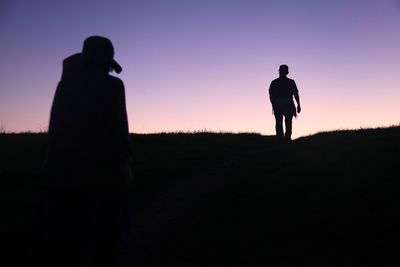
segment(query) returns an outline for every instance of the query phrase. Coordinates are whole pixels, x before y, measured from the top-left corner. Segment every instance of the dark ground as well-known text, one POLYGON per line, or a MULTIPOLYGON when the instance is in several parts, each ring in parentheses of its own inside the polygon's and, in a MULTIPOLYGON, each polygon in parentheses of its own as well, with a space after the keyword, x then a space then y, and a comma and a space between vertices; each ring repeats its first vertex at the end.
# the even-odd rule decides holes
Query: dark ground
MULTIPOLYGON (((135 179, 132 189, 132 220, 130 248, 126 255, 132 266, 365 266, 392 266, 398 264, 400 212, 399 181, 400 127, 331 132, 298 139, 289 145, 277 145, 272 137, 249 134, 182 134, 132 135, 134 158, 133 166, 135 179)), ((2 222, 1 233, 9 249, 17 253, 16 262, 24 258, 24 254, 33 244, 29 239, 38 199, 38 187, 40 179, 40 168, 44 153, 46 136, 42 134, 0 134, 0 168, 2 195, 2 222)))

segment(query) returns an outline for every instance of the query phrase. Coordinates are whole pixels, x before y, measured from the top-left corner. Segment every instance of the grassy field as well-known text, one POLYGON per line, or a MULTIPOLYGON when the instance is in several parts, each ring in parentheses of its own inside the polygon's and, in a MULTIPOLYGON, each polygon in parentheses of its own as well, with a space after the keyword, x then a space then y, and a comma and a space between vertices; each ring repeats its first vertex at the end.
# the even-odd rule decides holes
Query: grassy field
MULTIPOLYGON (((133 197, 132 248, 132 261, 138 266, 314 266, 382 266, 397 258, 400 220, 400 183, 399 179, 400 127, 385 128, 327 132, 297 139, 291 145, 277 145, 272 137, 255 134, 237 134, 221 133, 132 135, 134 182, 131 189, 133 197)), ((0 134, 0 171, 2 194, 2 234, 10 247, 22 253, 31 245, 27 237, 32 230, 32 224, 39 195, 40 170, 46 148, 46 134, 0 134)))

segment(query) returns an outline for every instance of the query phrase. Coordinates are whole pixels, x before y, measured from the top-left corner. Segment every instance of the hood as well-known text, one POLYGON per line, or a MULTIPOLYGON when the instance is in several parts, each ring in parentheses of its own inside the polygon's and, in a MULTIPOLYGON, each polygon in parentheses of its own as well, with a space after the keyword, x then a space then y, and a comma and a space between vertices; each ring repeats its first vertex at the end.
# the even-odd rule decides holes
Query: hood
POLYGON ((75 79, 84 74, 86 68, 86 64, 83 56, 81 53, 77 53, 63 60, 63 66, 61 80, 64 81, 75 79))

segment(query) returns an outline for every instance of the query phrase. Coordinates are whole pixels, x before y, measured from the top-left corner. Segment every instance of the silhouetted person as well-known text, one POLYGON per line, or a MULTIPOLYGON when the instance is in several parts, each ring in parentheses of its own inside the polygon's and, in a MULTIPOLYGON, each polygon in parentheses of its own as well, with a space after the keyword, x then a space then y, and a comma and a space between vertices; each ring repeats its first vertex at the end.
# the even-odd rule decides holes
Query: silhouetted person
POLYGON ((123 81, 108 74, 112 71, 121 72, 122 68, 113 58, 114 50, 111 40, 98 36, 91 36, 84 41, 82 52, 73 55, 63 60, 63 72, 55 94, 51 110, 48 137, 48 151, 45 166, 45 178, 38 233, 41 247, 45 250, 45 255, 41 254, 41 264, 48 264, 54 266, 111 266, 120 245, 122 223, 129 181, 131 177, 131 155, 123 81))
POLYGON ((273 110, 273 113, 275 117, 276 125, 275 123, 276 135, 279 141, 285 138, 289 141, 291 140, 292 128, 292 122, 293 116, 297 117, 295 105, 293 101, 293 96, 297 103, 297 113, 301 113, 300 99, 295 81, 286 77, 289 72, 288 65, 281 65, 279 69, 279 75, 280 77, 272 81, 269 88, 269 95, 273 110), (285 118, 285 125, 286 129, 284 134, 283 127, 283 118, 285 118))

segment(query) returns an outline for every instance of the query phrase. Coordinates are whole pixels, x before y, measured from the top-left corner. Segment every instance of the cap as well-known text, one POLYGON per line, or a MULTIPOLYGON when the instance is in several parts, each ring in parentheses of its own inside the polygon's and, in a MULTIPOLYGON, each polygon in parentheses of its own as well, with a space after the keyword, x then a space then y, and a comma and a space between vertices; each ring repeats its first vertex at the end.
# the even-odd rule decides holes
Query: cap
POLYGON ((100 36, 91 36, 86 38, 83 45, 82 53, 90 58, 94 60, 105 64, 109 64, 109 67, 113 69, 116 73, 120 73, 122 70, 122 68, 118 62, 114 58, 114 48, 111 41, 107 38, 100 36))

